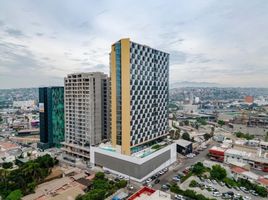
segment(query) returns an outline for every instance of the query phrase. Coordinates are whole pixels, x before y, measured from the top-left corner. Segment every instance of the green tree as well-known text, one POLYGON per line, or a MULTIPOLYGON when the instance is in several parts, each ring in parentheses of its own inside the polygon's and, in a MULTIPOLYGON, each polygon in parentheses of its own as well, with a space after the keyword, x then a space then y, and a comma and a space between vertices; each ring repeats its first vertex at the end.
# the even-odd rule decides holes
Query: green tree
POLYGON ((2 165, 3 168, 5 169, 9 169, 13 167, 13 163, 11 162, 4 162, 2 165))
POLYGON ((180 135, 181 129, 177 128, 175 132, 174 139, 179 139, 180 137, 180 135))
POLYGON ((127 181, 125 180, 120 180, 120 181, 116 183, 116 187, 120 189, 121 188, 123 188, 127 186, 127 181))
POLYGON ((190 124, 188 120, 185 120, 184 123, 186 126, 190 126, 188 125, 190 124))
POLYGON ((257 193, 262 197, 267 197, 267 192, 266 188, 265 188, 261 186, 256 185, 255 188, 254 188, 257 193))
POLYGON ((213 125, 211 128, 211 133, 210 134, 212 138, 214 136, 215 128, 213 125))
POLYGON ((223 180, 227 175, 226 170, 222 167, 219 165, 213 165, 211 170, 210 173, 211 178, 219 180, 223 180))
POLYGON ((81 198, 84 200, 101 200, 105 199, 105 195, 106 193, 104 189, 96 189, 92 190, 86 194, 81 198))
POLYGON ((206 141, 210 139, 211 137, 211 135, 207 133, 205 133, 204 136, 203 136, 206 141))
POLYGON ((95 179, 104 179, 105 178, 105 174, 102 172, 97 172, 95 175, 95 179))
POLYGON ((6 200, 20 200, 22 196, 22 191, 19 189, 12 191, 6 198, 6 200))
POLYGON ((191 140, 190 136, 188 132, 184 132, 182 135, 182 139, 190 141, 191 140))
POLYGON ((189 187, 197 187, 198 186, 198 182, 194 180, 192 180, 189 185, 189 187))
POLYGON ((193 166, 192 171, 195 175, 201 175, 205 172, 205 168, 203 164, 204 163, 199 162, 197 163, 193 166))
POLYGON ((268 139, 268 132, 266 132, 265 140, 267 143, 268 139))
POLYGON ((201 118, 197 118, 197 120, 196 121, 202 125, 207 125, 207 121, 205 119, 201 118))
POLYGON ((221 126, 225 125, 225 122, 222 120, 218 120, 218 124, 221 126))

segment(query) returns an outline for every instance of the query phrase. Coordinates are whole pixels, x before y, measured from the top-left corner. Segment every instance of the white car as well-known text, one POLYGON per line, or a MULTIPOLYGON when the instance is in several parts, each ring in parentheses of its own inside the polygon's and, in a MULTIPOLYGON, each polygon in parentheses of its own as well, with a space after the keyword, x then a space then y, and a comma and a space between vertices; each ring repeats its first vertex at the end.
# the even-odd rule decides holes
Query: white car
POLYGON ((237 193, 233 195, 235 196, 233 197, 237 198, 241 197, 241 194, 239 193, 237 193))
POLYGON ((160 171, 159 174, 162 175, 164 174, 164 171, 160 171))
POLYGON ((133 190, 135 188, 131 185, 128 185, 128 189, 133 190))
POLYGON ((176 194, 175 197, 176 200, 185 200, 185 199, 182 195, 176 194))
POLYGON ((251 197, 247 196, 245 196, 244 195, 243 200, 251 200, 251 197))
POLYGON ((146 180, 146 183, 149 183, 153 180, 150 178, 146 180))
POLYGON ((217 185, 217 181, 215 180, 210 181, 215 185, 217 185))
POLYGON ((213 196, 216 197, 220 197, 221 195, 221 193, 219 192, 213 192, 213 196))

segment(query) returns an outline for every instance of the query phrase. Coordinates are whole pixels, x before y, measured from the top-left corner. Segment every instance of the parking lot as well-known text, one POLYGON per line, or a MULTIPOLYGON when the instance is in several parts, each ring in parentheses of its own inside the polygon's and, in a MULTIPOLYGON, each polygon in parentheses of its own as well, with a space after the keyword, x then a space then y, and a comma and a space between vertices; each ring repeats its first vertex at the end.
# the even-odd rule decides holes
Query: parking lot
MULTIPOLYGON (((252 194, 247 193, 247 194, 240 190, 237 190, 233 188, 229 188, 225 186, 222 186, 215 182, 216 183, 209 183, 206 181, 202 182, 198 177, 194 176, 192 176, 183 183, 179 185, 181 189, 185 190, 186 189, 190 189, 195 191, 198 193, 202 194, 207 197, 213 198, 221 200, 223 199, 222 196, 217 197, 213 196, 213 192, 206 189, 202 189, 199 187, 195 187, 193 188, 189 187, 190 182, 193 180, 197 181, 199 184, 203 184, 207 187, 214 188, 219 191, 220 194, 229 192, 233 192, 236 196, 239 196, 239 194, 246 199, 251 200, 262 200, 267 199, 257 196, 257 197, 252 195, 252 194)), ((231 199, 229 198, 224 198, 227 199, 231 199)))

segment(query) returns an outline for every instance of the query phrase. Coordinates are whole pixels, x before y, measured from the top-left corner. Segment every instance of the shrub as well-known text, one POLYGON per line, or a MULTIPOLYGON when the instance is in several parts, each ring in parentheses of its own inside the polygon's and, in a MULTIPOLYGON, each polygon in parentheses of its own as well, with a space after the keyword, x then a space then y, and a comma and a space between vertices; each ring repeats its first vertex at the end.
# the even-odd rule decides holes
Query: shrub
POLYGON ((194 180, 192 180, 189 185, 189 187, 197 187, 198 186, 198 182, 194 180))

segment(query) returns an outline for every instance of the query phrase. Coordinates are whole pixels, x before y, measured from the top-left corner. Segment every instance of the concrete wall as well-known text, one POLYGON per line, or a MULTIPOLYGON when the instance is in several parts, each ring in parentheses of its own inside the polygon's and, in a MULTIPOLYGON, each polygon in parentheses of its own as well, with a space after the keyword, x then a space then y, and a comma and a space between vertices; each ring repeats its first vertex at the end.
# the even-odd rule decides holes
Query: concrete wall
POLYGON ((114 173, 119 174, 132 179, 140 182, 148 178, 159 171, 175 162, 177 157, 176 148, 176 144, 174 143, 147 156, 143 158, 139 158, 132 156, 123 155, 119 153, 107 151, 97 147, 91 147, 90 153, 90 159, 93 165, 98 165, 114 173))
POLYGON ((167 150, 167 151, 156 157, 140 165, 135 163, 130 162, 119 158, 110 157, 106 155, 95 152, 95 160, 96 164, 103 166, 109 166, 110 169, 117 171, 123 174, 126 174, 132 177, 139 179, 141 179, 151 172, 153 171, 162 164, 169 160, 171 156, 170 150, 167 150))

